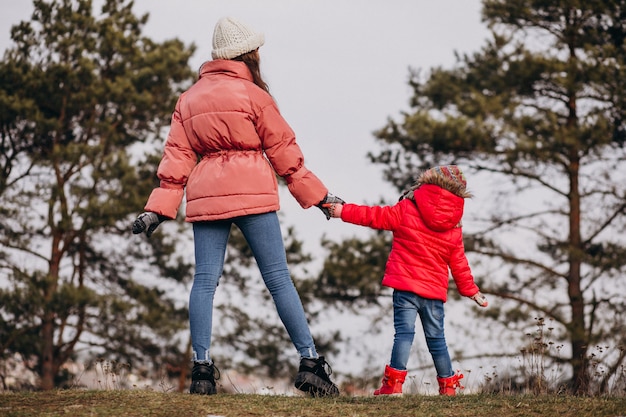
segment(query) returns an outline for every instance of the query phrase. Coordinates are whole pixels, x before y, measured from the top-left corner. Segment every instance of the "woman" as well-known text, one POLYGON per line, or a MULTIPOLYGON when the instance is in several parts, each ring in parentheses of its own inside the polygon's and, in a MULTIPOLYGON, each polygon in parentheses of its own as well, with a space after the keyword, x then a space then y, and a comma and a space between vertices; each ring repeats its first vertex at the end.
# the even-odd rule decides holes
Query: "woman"
POLYGON ((277 174, 286 180, 289 190, 304 209, 317 205, 329 219, 328 211, 321 204, 343 201, 330 194, 322 182, 305 167, 303 154, 296 142, 294 133, 280 113, 261 76, 258 48, 264 44, 264 35, 235 19, 227 17, 218 21, 214 30, 212 59, 201 67, 198 81, 180 96, 172 117, 171 126, 157 174, 161 186, 153 190, 145 207, 146 211, 135 220, 133 232, 151 234, 162 221, 174 218, 186 193, 186 221, 193 223, 196 268, 189 301, 190 327, 194 362, 190 392, 194 394, 216 394, 216 370, 210 355, 213 299, 223 267, 225 252, 232 223, 241 230, 253 253, 265 283, 272 296, 279 315, 301 359, 295 382, 297 388, 314 396, 339 395, 339 390, 329 378, 330 370, 322 356, 317 353, 301 301, 290 276, 277 213, 279 205, 277 174))

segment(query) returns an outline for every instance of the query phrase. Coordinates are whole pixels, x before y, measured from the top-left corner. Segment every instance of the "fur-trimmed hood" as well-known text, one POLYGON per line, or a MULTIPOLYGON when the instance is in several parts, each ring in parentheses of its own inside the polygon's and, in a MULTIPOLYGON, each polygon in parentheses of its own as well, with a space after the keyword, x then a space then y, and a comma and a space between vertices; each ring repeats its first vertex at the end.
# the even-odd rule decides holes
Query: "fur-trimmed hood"
POLYGON ((473 196, 467 189, 467 183, 464 174, 458 166, 453 165, 447 166, 439 166, 431 168, 421 173, 414 184, 406 191, 401 195, 400 200, 406 198, 414 200, 414 191, 424 184, 430 184, 438 186, 461 198, 472 198, 473 196))

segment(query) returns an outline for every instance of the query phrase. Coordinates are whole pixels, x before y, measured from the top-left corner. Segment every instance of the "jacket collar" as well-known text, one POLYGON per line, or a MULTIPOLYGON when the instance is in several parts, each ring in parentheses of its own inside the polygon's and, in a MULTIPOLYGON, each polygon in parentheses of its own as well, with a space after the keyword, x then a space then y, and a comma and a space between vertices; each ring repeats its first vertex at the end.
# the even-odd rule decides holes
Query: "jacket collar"
POLYGON ((210 75, 221 74, 244 79, 249 81, 253 81, 252 76, 246 64, 240 61, 220 59, 205 62, 200 69, 199 77, 202 78, 210 75))

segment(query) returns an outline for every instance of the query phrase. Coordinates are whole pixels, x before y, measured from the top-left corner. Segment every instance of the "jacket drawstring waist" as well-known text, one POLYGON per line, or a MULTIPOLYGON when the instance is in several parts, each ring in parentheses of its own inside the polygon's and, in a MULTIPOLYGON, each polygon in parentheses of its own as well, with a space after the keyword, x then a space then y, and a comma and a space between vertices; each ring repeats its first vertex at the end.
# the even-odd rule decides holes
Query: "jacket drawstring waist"
POLYGON ((234 154, 263 154, 263 150, 237 150, 232 149, 228 150, 223 150, 212 152, 202 155, 201 159, 208 159, 222 157, 227 157, 234 154))

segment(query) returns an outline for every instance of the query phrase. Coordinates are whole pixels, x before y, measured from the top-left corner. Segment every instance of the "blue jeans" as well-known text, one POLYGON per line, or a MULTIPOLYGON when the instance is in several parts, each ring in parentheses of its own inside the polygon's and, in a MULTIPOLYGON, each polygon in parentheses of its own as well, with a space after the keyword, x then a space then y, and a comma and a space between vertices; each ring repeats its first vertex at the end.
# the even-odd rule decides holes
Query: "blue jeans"
POLYGON ((414 293, 404 291, 394 290, 393 295, 394 321, 395 335, 390 364, 391 367, 400 370, 406 370, 411 348, 415 334, 415 324, 418 313, 419 314, 429 351, 432 357, 438 376, 442 378, 451 377, 454 373, 444 334, 444 303, 440 300, 426 299, 414 293))
POLYGON ((255 258, 265 284, 273 298, 278 314, 300 356, 310 358, 318 357, 302 304, 289 272, 281 230, 276 211, 263 214, 249 215, 221 221, 199 222, 193 223, 196 268, 189 300, 190 328, 194 361, 203 362, 211 362, 210 349, 212 331, 213 301, 218 282, 223 270, 226 249, 230 233, 231 224, 235 224, 242 232, 255 258))

